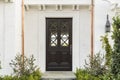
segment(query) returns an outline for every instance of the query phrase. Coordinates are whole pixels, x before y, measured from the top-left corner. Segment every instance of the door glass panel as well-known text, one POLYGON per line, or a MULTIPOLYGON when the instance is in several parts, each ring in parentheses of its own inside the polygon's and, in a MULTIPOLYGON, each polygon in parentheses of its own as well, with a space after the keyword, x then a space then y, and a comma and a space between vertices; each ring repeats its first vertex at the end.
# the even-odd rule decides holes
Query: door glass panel
POLYGON ((50 29, 50 46, 55 47, 53 46, 57 46, 58 42, 57 37, 58 36, 57 33, 57 25, 54 21, 50 26, 49 31, 50 29))
POLYGON ((57 46, 57 33, 51 33, 51 44, 49 45, 53 46, 57 46))
POLYGON ((67 22, 62 22, 61 25, 61 37, 60 35, 61 39, 60 42, 61 46, 67 47, 68 45, 69 47, 69 27, 67 22))
POLYGON ((61 34, 61 46, 69 46, 69 38, 68 40, 69 34, 67 33, 63 33, 65 34, 61 34))

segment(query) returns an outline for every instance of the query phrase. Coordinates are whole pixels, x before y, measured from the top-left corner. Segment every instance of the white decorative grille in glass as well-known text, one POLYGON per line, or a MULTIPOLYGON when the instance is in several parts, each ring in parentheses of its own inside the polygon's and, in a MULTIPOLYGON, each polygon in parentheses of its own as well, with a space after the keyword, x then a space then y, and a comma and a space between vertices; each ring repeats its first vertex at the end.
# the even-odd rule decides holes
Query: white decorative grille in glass
POLYGON ((65 46, 65 47, 69 46, 69 27, 67 22, 62 22, 61 27, 61 34, 60 38, 61 36, 60 42, 61 46, 65 46))
POLYGON ((55 22, 53 22, 50 26, 49 30, 50 28, 50 46, 54 46, 52 47, 57 46, 58 43, 57 38, 58 34, 57 33, 57 23, 55 22))

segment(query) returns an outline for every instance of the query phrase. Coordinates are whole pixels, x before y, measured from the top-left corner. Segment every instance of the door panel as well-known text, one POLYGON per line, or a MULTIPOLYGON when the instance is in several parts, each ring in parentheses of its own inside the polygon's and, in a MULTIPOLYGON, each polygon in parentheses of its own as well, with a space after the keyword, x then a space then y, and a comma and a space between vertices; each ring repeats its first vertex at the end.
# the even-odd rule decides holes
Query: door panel
POLYGON ((46 70, 49 71, 71 71, 72 69, 72 18, 46 18, 46 70))

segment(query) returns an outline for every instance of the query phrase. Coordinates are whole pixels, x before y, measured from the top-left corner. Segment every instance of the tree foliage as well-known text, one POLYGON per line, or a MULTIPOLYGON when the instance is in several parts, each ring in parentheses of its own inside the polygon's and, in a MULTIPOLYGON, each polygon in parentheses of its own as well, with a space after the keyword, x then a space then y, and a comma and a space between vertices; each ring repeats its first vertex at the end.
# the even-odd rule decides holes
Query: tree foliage
POLYGON ((110 43, 109 44, 108 34, 104 35, 106 36, 101 36, 102 46, 102 47, 105 51, 105 66, 106 64, 108 68, 110 68, 111 62, 112 58, 111 60, 112 56, 112 49, 110 43))
POLYGON ((112 38, 114 42, 112 56, 112 62, 111 69, 113 74, 115 75, 119 75, 120 73, 120 19, 117 15, 117 17, 114 17, 113 20, 113 27, 112 38))

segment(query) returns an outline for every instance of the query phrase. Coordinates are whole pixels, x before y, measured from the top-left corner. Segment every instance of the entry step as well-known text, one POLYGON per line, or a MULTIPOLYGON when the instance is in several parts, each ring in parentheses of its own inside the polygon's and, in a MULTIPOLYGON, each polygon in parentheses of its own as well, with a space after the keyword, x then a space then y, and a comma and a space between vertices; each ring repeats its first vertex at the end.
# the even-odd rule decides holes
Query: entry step
POLYGON ((69 71, 47 71, 49 72, 45 72, 42 76, 42 80, 75 80, 76 78, 76 77, 73 72, 69 71))

